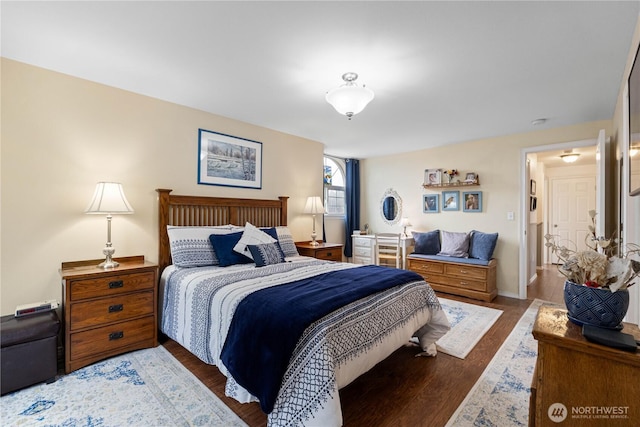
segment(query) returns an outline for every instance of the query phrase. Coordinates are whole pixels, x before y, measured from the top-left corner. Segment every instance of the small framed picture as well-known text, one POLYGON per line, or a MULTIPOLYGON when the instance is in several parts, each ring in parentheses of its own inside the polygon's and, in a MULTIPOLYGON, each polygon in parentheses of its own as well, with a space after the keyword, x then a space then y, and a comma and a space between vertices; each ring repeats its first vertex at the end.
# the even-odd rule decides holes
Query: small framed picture
POLYGON ((442 182, 442 169, 426 169, 425 172, 425 181, 424 181, 426 185, 440 185, 442 182))
POLYGON ((536 181, 532 179, 531 181, 530 179, 530 195, 535 196, 536 194, 536 181))
POLYGON ((460 209, 459 200, 459 191, 442 191, 442 211, 456 211, 460 209))
POLYGON ((533 196, 530 196, 530 211, 535 211, 537 208, 537 197, 533 196))
POLYGON ((478 178, 476 173, 470 172, 472 173, 467 173, 465 177, 464 183, 476 183, 478 178))
POLYGON ((439 194, 424 194, 423 197, 423 213, 439 213, 439 194))
POLYGON ((482 191, 470 191, 468 192, 463 192, 463 212, 482 212, 482 191))

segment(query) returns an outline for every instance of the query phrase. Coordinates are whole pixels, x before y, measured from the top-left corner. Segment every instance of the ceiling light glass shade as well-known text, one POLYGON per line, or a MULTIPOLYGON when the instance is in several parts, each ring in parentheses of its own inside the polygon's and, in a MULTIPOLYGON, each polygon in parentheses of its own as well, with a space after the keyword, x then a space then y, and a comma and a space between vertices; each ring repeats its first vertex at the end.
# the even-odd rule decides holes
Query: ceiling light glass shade
POLYGON ((567 163, 572 163, 576 161, 578 159, 579 155, 580 154, 574 153, 572 154, 568 154, 562 155, 560 156, 563 161, 567 163))
POLYGON ((356 73, 345 73, 342 77, 346 83, 327 92, 326 97, 327 102, 332 105, 337 112, 348 117, 350 121, 352 116, 361 112, 374 97, 373 91, 365 87, 358 86, 355 82, 358 76, 356 73))

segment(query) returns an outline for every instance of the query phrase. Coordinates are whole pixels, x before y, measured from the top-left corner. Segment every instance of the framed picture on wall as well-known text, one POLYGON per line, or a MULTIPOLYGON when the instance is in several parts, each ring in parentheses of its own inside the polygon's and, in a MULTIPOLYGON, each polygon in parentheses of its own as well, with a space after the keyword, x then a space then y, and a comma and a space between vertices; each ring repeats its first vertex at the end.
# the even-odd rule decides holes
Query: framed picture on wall
POLYGON ((427 185, 440 185, 442 182, 442 169, 426 169, 425 172, 425 179, 424 183, 427 185))
POLYGON ((423 213, 439 213, 439 194, 424 194, 423 197, 423 213))
POLYGON ((537 197, 533 196, 530 196, 530 211, 535 211, 537 208, 537 197))
POLYGON ((463 192, 463 212, 482 212, 482 191, 470 191, 468 192, 463 192))
POLYGON ((535 196, 536 194, 536 181, 532 179, 530 181, 530 195, 535 196))
POLYGON ((456 211, 460 209, 459 196, 459 191, 442 191, 442 211, 456 211))
POLYGON ((262 143, 225 134, 199 129, 198 174, 198 184, 202 184, 261 189, 262 165, 262 143))

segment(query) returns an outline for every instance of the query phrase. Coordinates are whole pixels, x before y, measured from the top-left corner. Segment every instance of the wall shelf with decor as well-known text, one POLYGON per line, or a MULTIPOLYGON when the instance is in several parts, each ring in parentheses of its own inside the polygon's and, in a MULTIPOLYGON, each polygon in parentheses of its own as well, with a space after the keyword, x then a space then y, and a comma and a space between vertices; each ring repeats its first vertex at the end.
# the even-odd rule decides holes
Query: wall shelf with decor
POLYGON ((476 182, 454 182, 450 183, 430 184, 425 184, 427 183, 422 184, 425 189, 449 188, 454 187, 462 187, 479 186, 480 184, 478 180, 474 181, 476 182))

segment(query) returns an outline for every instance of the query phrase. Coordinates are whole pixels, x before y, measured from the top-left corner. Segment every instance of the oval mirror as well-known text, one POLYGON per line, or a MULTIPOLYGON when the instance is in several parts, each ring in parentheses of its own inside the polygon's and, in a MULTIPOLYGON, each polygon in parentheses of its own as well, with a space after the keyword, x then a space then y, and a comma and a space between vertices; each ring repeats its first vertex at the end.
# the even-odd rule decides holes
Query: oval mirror
POLYGON ((401 216, 402 206, 402 201, 398 193, 391 189, 388 189, 384 194, 381 200, 380 206, 381 212, 383 219, 387 224, 392 225, 396 223, 400 220, 401 216))

